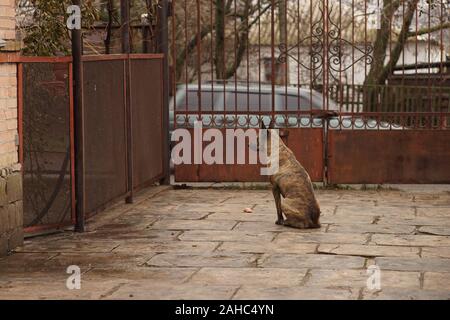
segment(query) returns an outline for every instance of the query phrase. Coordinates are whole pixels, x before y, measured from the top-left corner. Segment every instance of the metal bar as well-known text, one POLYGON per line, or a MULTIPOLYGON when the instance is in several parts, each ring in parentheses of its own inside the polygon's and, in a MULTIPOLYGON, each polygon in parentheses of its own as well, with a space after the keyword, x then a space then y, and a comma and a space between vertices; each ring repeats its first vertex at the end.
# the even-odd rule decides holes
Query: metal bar
POLYGON ((24 56, 22 56, 18 54, 12 54, 8 53, 6 54, 0 54, 0 63, 65 63, 72 62, 72 56, 49 57, 24 56))
POLYGON ((17 87, 18 109, 18 124, 19 146, 18 151, 19 157, 19 163, 21 164, 22 170, 22 175, 24 172, 24 166, 23 133, 23 65, 24 64, 20 63, 17 66, 17 72, 18 78, 17 87))
POLYGON ((165 185, 170 185, 170 144, 169 123, 170 119, 169 104, 170 92, 169 94, 170 86, 169 54, 169 31, 168 27, 169 7, 169 0, 161 0, 159 8, 159 20, 160 26, 158 34, 158 42, 159 52, 164 56, 163 63, 163 114, 162 118, 163 122, 163 164, 164 178, 160 182, 165 185))
POLYGON ((125 99, 126 121, 126 133, 127 167, 127 189, 129 194, 126 198, 126 204, 133 204, 133 181, 134 177, 133 168, 133 131, 131 99, 131 82, 130 63, 129 56, 131 52, 130 33, 130 0, 121 0, 121 23, 122 27, 121 34, 121 38, 122 54, 127 55, 124 60, 125 74, 124 81, 125 99))
POLYGON ((127 137, 126 141, 127 157, 127 183, 129 195, 126 198, 126 204, 132 204, 134 199, 133 200, 134 178, 134 158, 133 145, 134 141, 133 136, 132 104, 131 87, 132 76, 131 71, 131 66, 130 59, 124 59, 124 80, 125 102, 126 126, 127 137))
MULTIPOLYGON (((86 206, 85 191, 85 172, 84 168, 85 164, 84 147, 84 119, 83 96, 83 76, 82 53, 82 30, 73 29, 72 31, 72 35, 73 87, 74 85, 73 93, 74 116, 75 132, 75 156, 76 190, 76 215, 75 232, 84 232, 85 228, 85 210, 86 206)), ((81 0, 73 0, 73 4, 76 5, 81 6, 81 0)))
POLYGON ((127 53, 127 54, 131 52, 130 39, 130 27, 129 29, 130 21, 130 1, 128 0, 121 0, 120 6, 121 10, 121 39, 122 53, 127 53))
POLYGON ((271 85, 272 95, 271 100, 272 98, 271 105, 271 120, 272 122, 274 118, 275 108, 275 91, 276 79, 277 75, 275 65, 275 4, 276 4, 275 0, 271 0, 271 18, 270 16, 271 22, 271 85))
POLYGON ((407 65, 400 65, 393 68, 393 71, 411 70, 424 69, 429 69, 445 67, 450 67, 450 61, 446 62, 442 62, 428 63, 406 64, 407 65))
POLYGON ((71 152, 70 161, 70 165, 71 175, 70 173, 71 181, 71 215, 73 223, 76 223, 76 175, 75 162, 76 164, 75 157, 75 134, 74 111, 74 101, 73 96, 74 98, 73 77, 73 64, 69 62, 68 66, 69 78, 69 115, 70 121, 69 119, 70 133, 70 154, 71 152))
POLYGON ((35 226, 27 227, 24 228, 24 233, 27 234, 36 233, 45 231, 49 231, 57 230, 72 226, 72 222, 64 222, 66 223, 62 223, 43 225, 39 225, 35 226))

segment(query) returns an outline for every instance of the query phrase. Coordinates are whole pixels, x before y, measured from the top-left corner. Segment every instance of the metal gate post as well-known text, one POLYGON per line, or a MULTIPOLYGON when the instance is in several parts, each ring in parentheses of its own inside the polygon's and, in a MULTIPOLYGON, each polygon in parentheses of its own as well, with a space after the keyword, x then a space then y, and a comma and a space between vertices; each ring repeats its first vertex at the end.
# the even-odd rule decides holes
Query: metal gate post
POLYGON ((170 88, 169 71, 169 45, 168 22, 168 18, 170 15, 169 4, 169 0, 160 0, 158 15, 159 19, 157 46, 157 52, 164 54, 163 65, 163 163, 164 177, 160 182, 165 185, 170 185, 170 154, 169 114, 169 92, 170 88))
POLYGON ((128 195, 126 198, 126 204, 133 204, 134 184, 134 172, 133 167, 134 163, 133 154, 133 132, 131 98, 131 76, 130 59, 129 54, 131 53, 130 34, 130 0, 121 0, 121 13, 122 35, 122 52, 128 55, 125 61, 125 75, 126 105, 126 115, 127 137, 127 173, 128 177, 127 181, 128 189, 128 195))
MULTIPOLYGON (((74 105, 75 141, 75 170, 76 192, 76 215, 75 232, 84 232, 85 228, 85 185, 84 168, 85 164, 84 149, 84 119, 83 96, 82 87, 83 83, 82 66, 82 31, 75 28, 72 32, 73 83, 74 89, 73 101, 74 105)), ((73 5, 81 7, 81 0, 73 0, 73 5)))
POLYGON ((322 93, 323 97, 323 108, 326 114, 324 118, 322 119, 323 123, 323 157, 324 155, 323 164, 324 165, 323 172, 323 185, 326 186, 328 185, 328 138, 329 122, 329 118, 327 114, 329 110, 329 99, 328 95, 329 85, 329 74, 330 70, 329 63, 329 23, 328 19, 329 15, 329 0, 322 0, 323 13, 323 64, 322 68, 323 85, 322 93))

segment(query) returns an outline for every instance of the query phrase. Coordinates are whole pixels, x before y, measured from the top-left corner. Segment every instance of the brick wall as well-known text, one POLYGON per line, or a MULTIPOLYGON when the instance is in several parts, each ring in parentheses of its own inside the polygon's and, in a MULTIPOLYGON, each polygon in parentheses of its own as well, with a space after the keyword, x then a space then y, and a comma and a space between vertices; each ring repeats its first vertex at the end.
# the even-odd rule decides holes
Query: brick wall
POLYGON ((0 0, 0 38, 7 40, 11 40, 15 39, 15 0, 0 0))
MULTIPOLYGON (((0 256, 4 255, 23 243, 22 182, 22 177, 18 163, 17 134, 17 68, 15 64, 7 63, 0 63, 0 256)), ((0 0, 0 38, 8 42, 14 42, 15 38, 15 11, 14 6, 15 0, 0 0)), ((0 47, 0 55, 4 54, 0 47)))

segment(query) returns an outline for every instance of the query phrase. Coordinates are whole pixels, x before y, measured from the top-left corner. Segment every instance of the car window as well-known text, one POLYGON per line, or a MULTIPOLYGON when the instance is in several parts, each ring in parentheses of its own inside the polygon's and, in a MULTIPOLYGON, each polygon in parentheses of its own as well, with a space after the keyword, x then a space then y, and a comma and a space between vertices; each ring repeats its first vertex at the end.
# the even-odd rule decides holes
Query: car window
POLYGON ((220 99, 223 93, 219 92, 207 91, 202 91, 200 95, 198 90, 189 90, 188 92, 187 99, 186 96, 185 91, 177 97, 177 103, 176 107, 177 111, 200 111, 200 100, 201 102, 201 111, 221 111, 217 107, 217 101, 222 99, 220 99))
POLYGON ((261 93, 235 92, 231 91, 227 92, 225 102, 226 107, 225 110, 229 112, 238 111, 242 112, 247 111, 261 111, 270 112, 272 109, 272 94, 266 93, 261 93))
POLYGON ((312 109, 310 108, 317 109, 321 107, 316 104, 311 105, 311 101, 310 98, 307 98, 303 96, 293 95, 287 95, 287 96, 284 94, 280 95, 280 100, 281 110, 278 111, 308 111, 312 109))
MULTIPOLYGON (((314 101, 321 106, 319 109, 323 109, 323 96, 322 94, 318 92, 313 90, 313 101, 314 101)), ((328 110, 339 110, 339 106, 338 105, 335 101, 330 98, 329 100, 328 98, 328 110)))

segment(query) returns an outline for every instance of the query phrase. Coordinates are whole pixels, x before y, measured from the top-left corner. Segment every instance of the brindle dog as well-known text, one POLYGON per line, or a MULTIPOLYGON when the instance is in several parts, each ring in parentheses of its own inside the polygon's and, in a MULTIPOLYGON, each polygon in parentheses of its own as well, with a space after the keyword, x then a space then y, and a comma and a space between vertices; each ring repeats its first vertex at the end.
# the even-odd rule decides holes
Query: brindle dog
MULTIPOLYGON (((279 171, 270 177, 270 181, 272 185, 272 189, 275 200, 278 218, 276 224, 302 229, 317 228, 321 227, 319 220, 321 211, 315 196, 312 183, 308 173, 296 158, 294 154, 284 143, 271 124, 268 132, 267 153, 271 160, 271 136, 274 134, 279 141, 279 171), (284 220, 283 213, 286 218, 284 220)), ((263 123, 262 129, 267 129, 263 123)))

